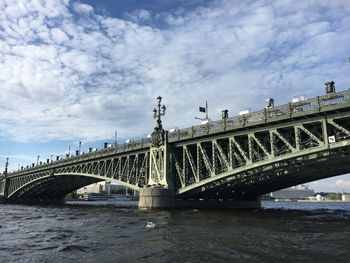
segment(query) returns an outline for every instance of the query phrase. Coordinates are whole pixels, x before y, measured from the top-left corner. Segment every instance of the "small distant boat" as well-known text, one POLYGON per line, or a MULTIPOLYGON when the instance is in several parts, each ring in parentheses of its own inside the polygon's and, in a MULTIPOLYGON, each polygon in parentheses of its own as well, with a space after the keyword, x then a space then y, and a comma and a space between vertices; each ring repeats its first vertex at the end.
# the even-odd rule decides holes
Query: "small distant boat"
POLYGON ((291 202, 294 200, 288 199, 275 199, 275 202, 291 202))
POLYGON ((109 199, 109 197, 103 194, 99 193, 85 193, 84 196, 84 200, 90 201, 94 201, 107 200, 109 199))

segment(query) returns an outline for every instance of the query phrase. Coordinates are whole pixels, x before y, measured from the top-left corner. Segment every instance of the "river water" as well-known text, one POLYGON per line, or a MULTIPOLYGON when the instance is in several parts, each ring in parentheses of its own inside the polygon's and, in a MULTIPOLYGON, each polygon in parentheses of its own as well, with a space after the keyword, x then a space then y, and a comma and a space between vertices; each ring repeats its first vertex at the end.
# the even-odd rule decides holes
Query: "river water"
POLYGON ((83 205, 76 203, 59 206, 0 205, 0 262, 167 262, 345 262, 350 263, 350 203, 307 203, 285 202, 263 202, 263 208, 258 210, 229 210, 224 211, 202 210, 140 211, 129 202, 124 208, 119 206, 94 203, 96 205, 83 205))

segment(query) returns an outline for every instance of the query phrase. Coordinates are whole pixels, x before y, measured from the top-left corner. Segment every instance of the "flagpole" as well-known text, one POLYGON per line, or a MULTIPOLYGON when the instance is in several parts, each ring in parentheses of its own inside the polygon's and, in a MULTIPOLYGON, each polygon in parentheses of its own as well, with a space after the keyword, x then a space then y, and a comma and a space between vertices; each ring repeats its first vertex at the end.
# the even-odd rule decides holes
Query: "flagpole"
POLYGON ((206 120, 208 120, 208 104, 206 99, 206 120))

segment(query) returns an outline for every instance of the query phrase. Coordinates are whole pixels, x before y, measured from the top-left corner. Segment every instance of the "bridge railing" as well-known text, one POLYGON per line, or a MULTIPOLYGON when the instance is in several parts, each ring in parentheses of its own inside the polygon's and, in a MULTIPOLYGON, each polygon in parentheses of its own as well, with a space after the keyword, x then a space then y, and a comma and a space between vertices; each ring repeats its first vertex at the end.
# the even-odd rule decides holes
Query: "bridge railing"
POLYGON ((295 116, 299 116, 305 114, 309 114, 314 111, 318 112, 329 109, 334 106, 339 106, 350 103, 350 89, 339 93, 330 94, 296 102, 293 102, 275 107, 233 117, 216 121, 206 123, 201 125, 193 126, 191 128, 179 129, 169 133, 168 137, 170 142, 172 142, 186 139, 220 132, 259 123, 274 121, 275 119, 286 118, 291 118, 295 116))
POLYGON ((28 170, 32 171, 39 170, 51 167, 53 168, 57 166, 60 166, 81 161, 86 161, 95 159, 107 156, 114 154, 120 154, 125 152, 129 152, 135 150, 139 150, 145 148, 150 148, 150 138, 143 138, 143 139, 132 141, 132 140, 128 142, 123 144, 113 145, 110 147, 100 149, 86 153, 81 154, 72 156, 64 156, 59 159, 60 160, 43 163, 35 166, 31 166, 22 170, 19 170, 11 173, 11 175, 16 175, 22 172, 28 171, 28 170))

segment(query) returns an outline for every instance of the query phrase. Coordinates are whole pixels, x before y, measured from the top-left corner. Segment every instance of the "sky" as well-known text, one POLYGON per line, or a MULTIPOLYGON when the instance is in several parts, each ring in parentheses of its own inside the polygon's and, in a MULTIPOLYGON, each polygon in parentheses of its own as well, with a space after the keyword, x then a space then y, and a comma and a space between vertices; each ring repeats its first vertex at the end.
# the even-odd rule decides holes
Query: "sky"
MULTIPOLYGON (((38 154, 41 160, 68 153, 68 148, 75 152, 81 140, 83 151, 91 147, 102 147, 103 142, 113 142, 116 129, 118 142, 145 137, 152 132, 155 123, 151 115, 158 96, 162 96, 167 109, 163 123, 166 129, 177 127, 183 128, 198 124, 194 117, 199 115, 197 106, 204 106, 206 99, 209 105, 209 117, 214 120, 220 118, 222 109, 228 109, 231 117, 243 109, 261 110, 264 106, 265 98, 273 97, 276 105, 289 102, 293 96, 304 95, 309 98, 324 94, 324 81, 335 80, 337 92, 350 88, 350 2, 346 0, 310 0, 306 1, 284 0, 194 0, 190 1, 180 0, 80 0, 1 0, 0 7, 0 172, 4 169, 6 157, 10 157, 10 169, 14 170, 37 161, 38 154)), ((307 184, 317 191, 350 191, 350 174, 307 184)))

